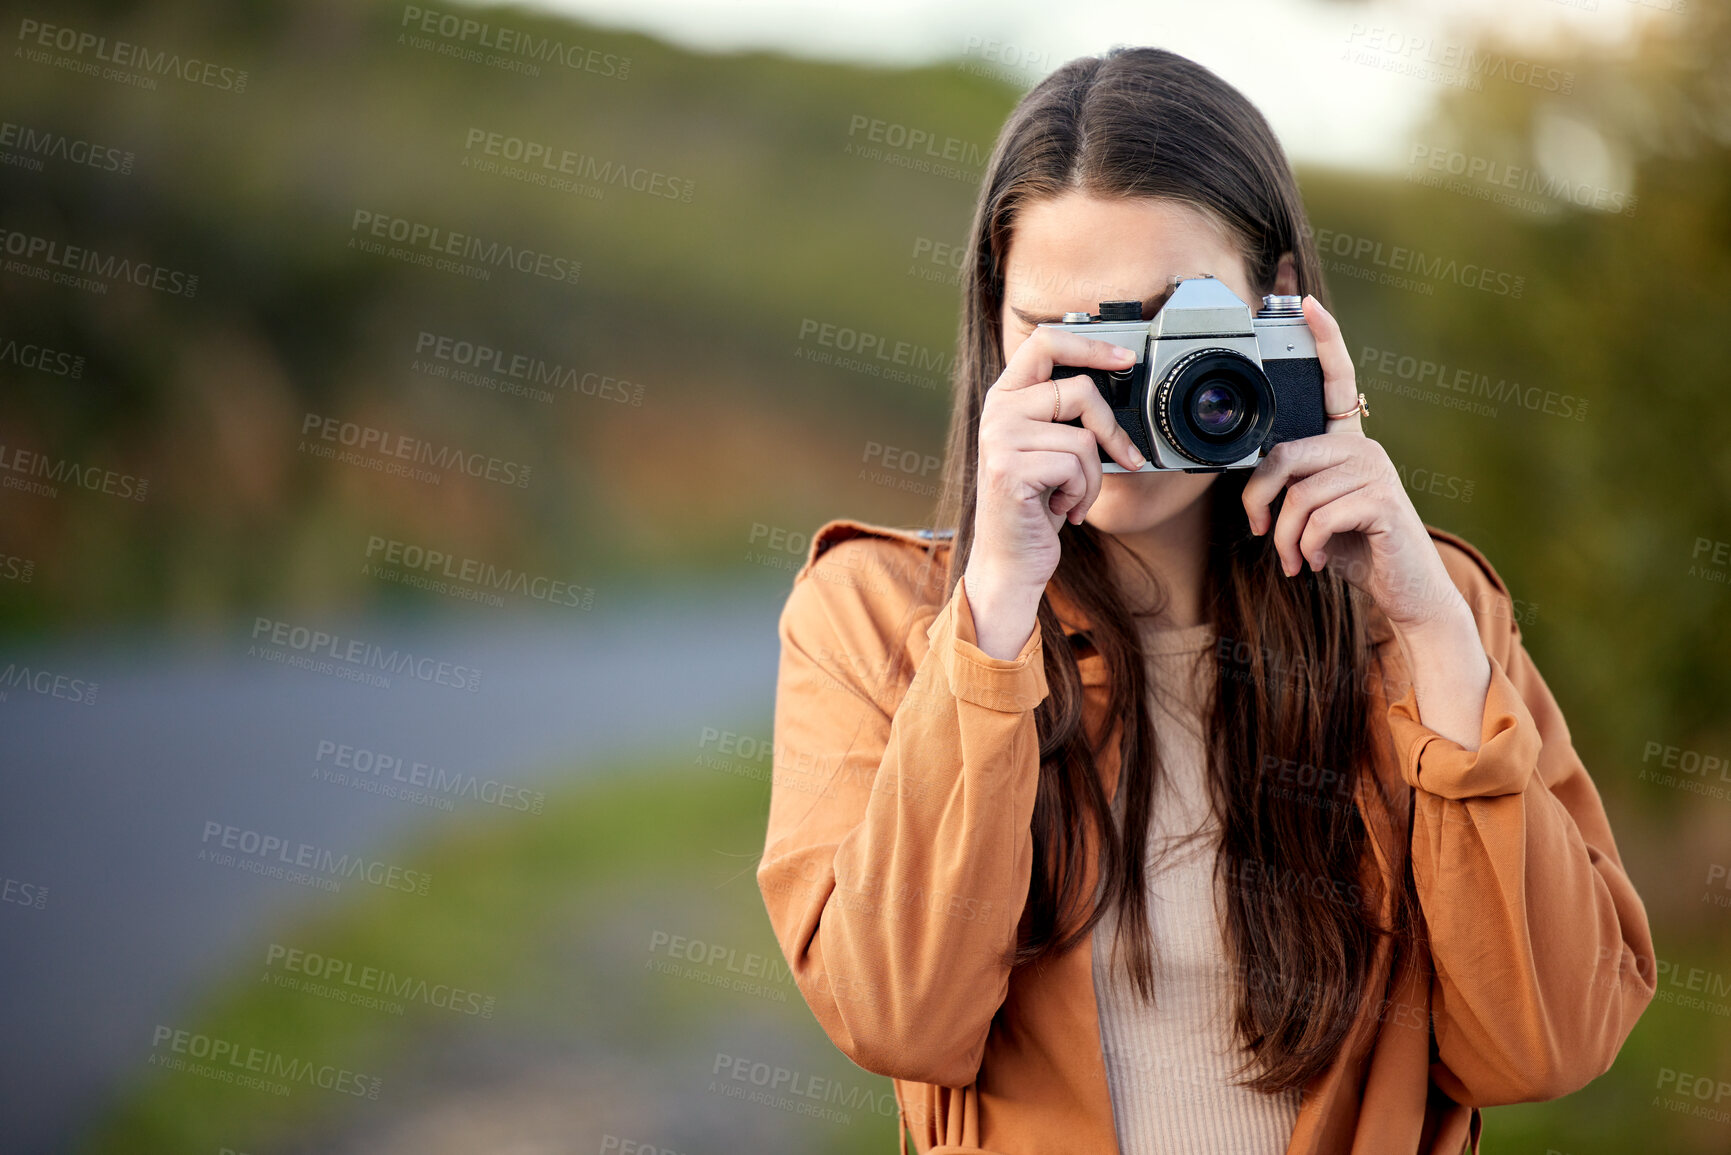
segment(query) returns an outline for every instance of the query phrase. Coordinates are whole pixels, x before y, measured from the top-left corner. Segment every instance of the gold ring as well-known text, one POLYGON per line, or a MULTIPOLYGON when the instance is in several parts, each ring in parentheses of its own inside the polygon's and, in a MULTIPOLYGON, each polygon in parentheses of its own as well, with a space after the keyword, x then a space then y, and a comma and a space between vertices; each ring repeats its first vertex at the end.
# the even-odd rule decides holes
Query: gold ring
POLYGON ((1059 421, 1061 405, 1061 388, 1055 380, 1053 382, 1055 395, 1053 416, 1051 420, 1055 423, 1059 421))
POLYGON ((1365 394, 1361 392, 1357 394, 1357 403, 1355 407, 1341 413, 1324 413, 1328 419, 1345 419, 1357 415, 1368 416, 1370 412, 1365 394))

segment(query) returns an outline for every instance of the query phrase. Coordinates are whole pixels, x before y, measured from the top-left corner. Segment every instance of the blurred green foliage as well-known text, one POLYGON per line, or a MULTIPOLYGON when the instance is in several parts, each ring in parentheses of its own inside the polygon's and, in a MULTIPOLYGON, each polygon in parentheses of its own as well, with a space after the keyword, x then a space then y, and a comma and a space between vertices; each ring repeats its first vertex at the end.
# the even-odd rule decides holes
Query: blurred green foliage
MULTIPOLYGON (((699 56, 647 38, 499 8, 485 19, 631 60, 626 79, 545 65, 535 77, 452 58, 406 41, 401 4, 184 2, 60 5, 36 18, 150 45, 178 45, 251 72, 244 94, 173 83, 149 93, 9 56, 0 91, 6 121, 102 141, 135 155, 127 175, 50 161, 39 172, 0 166, 0 227, 151 260, 201 277, 193 300, 121 286, 102 296, 0 274, 0 339, 44 343, 86 359, 77 380, 0 364, 0 442, 149 478, 149 500, 136 504, 74 490, 56 499, 0 493, 0 550, 34 563, 34 580, 0 587, 0 623, 14 639, 110 623, 197 625, 263 607, 344 611, 426 602, 360 574, 365 542, 380 535, 565 577, 610 593, 727 570, 763 575, 755 527, 805 533, 832 515, 918 524, 930 502, 860 478, 866 441, 938 453, 946 414, 944 391, 829 367, 797 355, 806 322, 830 322, 935 351, 952 347, 958 298, 919 247, 962 242, 976 186, 850 153, 855 117, 915 126, 984 153, 1018 92, 950 64, 896 71, 796 61, 769 54, 699 56), (582 260, 575 287, 505 272, 482 284, 349 248, 356 211, 383 213, 582 260), (307 414, 336 417, 532 465, 533 485, 520 490, 452 474, 434 486, 319 460, 298 448, 307 414), (639 386, 641 406, 562 389, 550 405, 433 377, 412 367, 421 332, 472 340, 639 386), (476 170, 473 132, 503 134, 691 182, 690 203, 609 186, 597 200, 476 170)), ((1542 172, 1572 156, 1637 198, 1620 214, 1533 194, 1502 205, 1484 179, 1428 188, 1426 158, 1404 158, 1396 175, 1300 170, 1315 228, 1355 254, 1359 239, 1521 279, 1519 297, 1431 276, 1428 290, 1377 284, 1378 255, 1333 255, 1331 289, 1374 412, 1368 426, 1403 467, 1421 515, 1483 548, 1520 600, 1523 634, 1575 729, 1669 962, 1731 976, 1725 909, 1698 900, 1704 864, 1725 860, 1731 801, 1642 781, 1652 743, 1721 755, 1731 750, 1731 587, 1710 553, 1731 538, 1731 386, 1723 346, 1731 327, 1731 17, 1706 3, 1650 21, 1639 42, 1612 50, 1564 44, 1545 61, 1576 78, 1569 96, 1504 82, 1448 95, 1419 139, 1427 147, 1542 172), (1449 407, 1445 392, 1402 377, 1401 357, 1568 399, 1581 420, 1504 400, 1492 415, 1449 407)), ((1666 1151, 1724 1151, 1728 1130, 1649 1106, 1660 1067, 1731 1076, 1731 1036, 1715 1013, 1656 1003, 1602 1085, 1559 1103, 1492 1110, 1487 1150, 1619 1151, 1664 1133, 1666 1151)), ((137 1101, 115 1118, 125 1133, 209 1145, 196 1087, 137 1101)), ((452 951, 495 973, 455 907, 450 922, 398 930, 417 967, 452 951)), ((295 1014, 285 1040, 370 1057, 385 1041, 348 1015, 328 1038, 316 1014, 295 1014)), ((211 1021, 269 1034, 273 995, 220 995, 211 1021)), ((744 849, 761 813, 708 814, 744 849)), ((333 940, 349 951, 385 950, 362 920, 333 940)), ((746 902, 732 935, 762 937, 746 902)), ((512 908, 524 927, 542 915, 531 901, 512 908)))
POLYGON ((472 1152, 526 1149, 539 1143, 579 1150, 599 1150, 608 1133, 670 1150, 711 1150, 684 1101, 699 1100, 730 1121, 730 1136, 774 1134, 777 1148, 848 1153, 882 1149, 893 1140, 895 1118, 889 1081, 857 1070, 828 1043, 801 1000, 764 917, 755 877, 764 786, 759 776, 669 769, 683 759, 655 758, 616 768, 606 784, 557 796, 543 813, 448 821, 421 834, 403 853, 437 881, 426 896, 359 895, 335 913, 280 927, 231 981, 209 990, 180 1028, 298 1062, 339 1067, 381 1080, 377 1101, 295 1082, 284 1097, 190 1073, 143 1066, 90 1128, 79 1150, 104 1155, 181 1151, 472 1152), (725 1096, 740 1081, 714 1075, 719 1054, 766 1062, 839 1083, 834 1118, 798 1114, 725 1096), (368 991, 384 1005, 362 1008, 333 995, 368 991))

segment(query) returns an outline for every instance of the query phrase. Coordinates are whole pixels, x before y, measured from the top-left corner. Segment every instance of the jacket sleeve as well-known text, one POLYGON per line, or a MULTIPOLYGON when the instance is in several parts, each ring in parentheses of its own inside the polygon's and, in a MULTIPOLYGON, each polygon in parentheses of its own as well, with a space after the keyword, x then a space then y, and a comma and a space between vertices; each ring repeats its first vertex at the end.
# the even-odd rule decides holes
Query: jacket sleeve
POLYGON ((1412 688, 1387 711, 1403 776, 1414 789, 1412 865, 1435 970, 1431 998, 1437 1057, 1431 1075, 1443 1092, 1464 1105, 1483 1106, 1552 1099, 1574 1091, 1606 1071, 1655 992, 1653 946, 1646 912, 1620 860, 1600 797, 1573 746, 1561 711, 1523 645, 1507 591, 1494 576, 1471 597, 1491 669, 1477 750, 1471 752, 1420 722, 1412 688))
POLYGON ((872 597, 860 553, 882 547, 854 540, 830 549, 799 574, 780 621, 781 654, 774 724, 773 784, 765 850, 756 875, 773 927, 797 984, 829 1037, 859 1067, 896 1078, 956 1088, 974 1083, 992 1018, 1008 993, 1008 959, 1028 890, 1032 864, 1031 819, 1038 780, 1038 748, 1032 710, 1047 694, 1038 630, 1015 660, 997 660, 979 650, 962 584, 925 630, 929 645, 906 680, 910 631, 902 618, 908 599, 872 597))

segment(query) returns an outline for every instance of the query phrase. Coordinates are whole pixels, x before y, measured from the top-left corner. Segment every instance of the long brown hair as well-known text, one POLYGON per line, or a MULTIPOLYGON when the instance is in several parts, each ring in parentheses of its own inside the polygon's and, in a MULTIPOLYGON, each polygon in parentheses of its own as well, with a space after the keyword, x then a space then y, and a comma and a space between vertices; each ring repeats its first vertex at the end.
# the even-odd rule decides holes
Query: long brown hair
MULTIPOLYGON (((1205 497, 1211 508, 1205 605, 1218 637, 1207 716, 1209 793, 1224 833, 1215 868, 1227 880, 1224 935, 1239 981, 1234 1029, 1246 1051, 1247 1084, 1267 1092, 1302 1087, 1333 1062, 1357 1013, 1378 936, 1409 938, 1418 928, 1404 838, 1384 849, 1400 880, 1388 925, 1379 918, 1382 886, 1364 875, 1368 830, 1353 800, 1375 731, 1365 688, 1375 666, 1362 596, 1329 570, 1285 578, 1270 538, 1250 536, 1239 498, 1249 470, 1218 474, 1205 497), (1275 766, 1326 767, 1327 789, 1283 787, 1275 766)), ((1291 253, 1299 292, 1327 296, 1295 177, 1265 119, 1239 92, 1202 66, 1162 49, 1122 48, 1065 64, 1024 96, 998 136, 972 223, 945 478, 936 524, 955 527, 946 588, 952 592, 970 556, 975 506, 979 421, 985 393, 1001 373, 1004 262, 1019 209, 1027 203, 1075 190, 1101 196, 1166 198, 1198 207, 1219 220, 1239 243, 1257 292, 1272 292, 1281 256, 1291 253)), ((1116 540, 1089 526, 1062 525, 1062 556, 1037 614, 1049 694, 1036 711, 1042 767, 1032 823, 1036 860, 1014 963, 1028 966, 1074 948, 1115 905, 1128 974, 1143 998, 1155 998, 1145 870, 1148 828, 1160 770, 1147 698, 1148 678, 1132 608, 1110 574, 1116 540), (1105 733, 1087 733, 1077 659, 1090 651, 1102 658, 1108 682, 1105 733), (1125 823, 1118 829, 1096 763, 1112 740, 1118 742, 1125 823), (1086 636, 1066 637, 1052 594, 1087 617, 1086 636), (1098 888, 1085 893, 1088 835, 1092 834, 1098 888)), ((1388 808, 1396 801, 1373 788, 1366 795, 1388 808)))

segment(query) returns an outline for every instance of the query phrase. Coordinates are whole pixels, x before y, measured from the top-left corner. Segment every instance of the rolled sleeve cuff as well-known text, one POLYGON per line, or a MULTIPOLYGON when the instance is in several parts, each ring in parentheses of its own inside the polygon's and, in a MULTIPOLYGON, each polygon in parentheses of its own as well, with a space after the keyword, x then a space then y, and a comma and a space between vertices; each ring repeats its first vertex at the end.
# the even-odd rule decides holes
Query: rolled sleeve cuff
POLYGON ((1478 750, 1470 752, 1457 742, 1437 733, 1420 721, 1414 686, 1388 708, 1388 723, 1400 760, 1401 771, 1407 784, 1440 797, 1453 799, 1521 793, 1536 769, 1541 745, 1537 727, 1528 707, 1495 656, 1487 655, 1492 672, 1485 698, 1478 750))
POLYGON ((1034 709, 1049 692, 1044 670, 1041 636, 1037 627, 1014 660, 993 658, 978 647, 973 618, 962 581, 958 581, 953 595, 930 626, 927 635, 955 698, 989 709, 1014 714, 1034 709))

